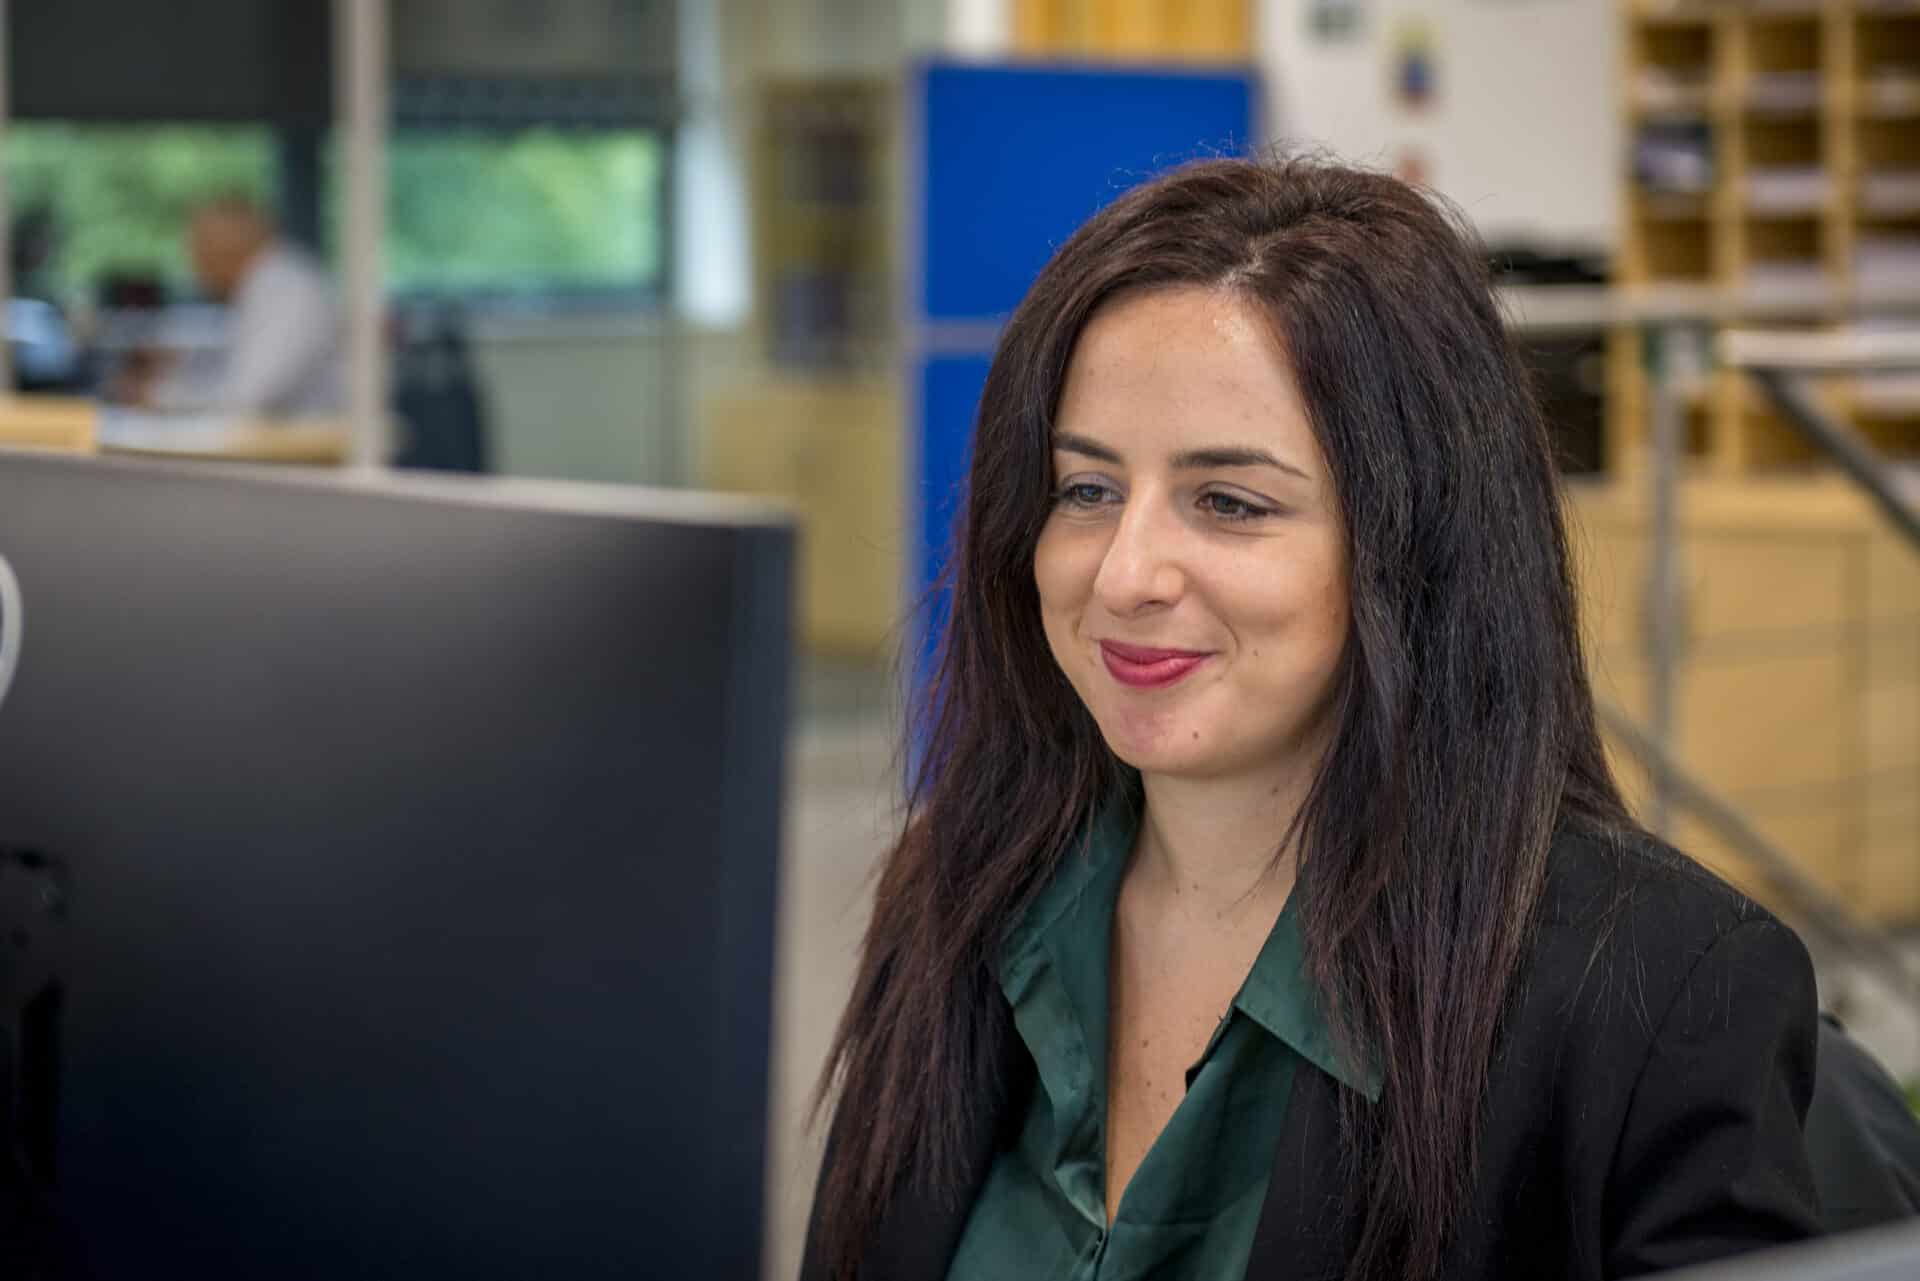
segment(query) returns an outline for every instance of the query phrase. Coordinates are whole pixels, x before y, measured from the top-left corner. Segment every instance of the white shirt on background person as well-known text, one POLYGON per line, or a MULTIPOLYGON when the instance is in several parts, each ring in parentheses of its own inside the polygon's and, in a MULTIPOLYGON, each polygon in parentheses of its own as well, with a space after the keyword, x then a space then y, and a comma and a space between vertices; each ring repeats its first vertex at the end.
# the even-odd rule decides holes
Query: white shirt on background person
POLYGON ((150 408, 169 413, 214 413, 272 418, 324 416, 343 412, 345 401, 344 355, 339 312, 331 282, 323 267, 307 252, 278 240, 261 252, 238 286, 228 307, 224 350, 194 354, 155 388, 150 408))

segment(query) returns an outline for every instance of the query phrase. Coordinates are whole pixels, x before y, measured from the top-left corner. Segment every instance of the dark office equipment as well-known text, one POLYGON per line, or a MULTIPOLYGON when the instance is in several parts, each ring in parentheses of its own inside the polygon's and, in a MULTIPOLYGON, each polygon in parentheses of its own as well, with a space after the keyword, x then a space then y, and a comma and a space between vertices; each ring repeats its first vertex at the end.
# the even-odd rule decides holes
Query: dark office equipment
POLYGON ((114 272, 105 274, 99 279, 96 291, 100 308, 110 312, 155 312, 165 307, 169 300, 164 282, 156 275, 150 273, 114 272))
POLYGON ((1630 142, 1630 160, 1634 179, 1648 192, 1697 197, 1707 191, 1714 183, 1713 127, 1707 120, 1644 121, 1634 132, 1630 142))
POLYGON ((38 299, 18 297, 5 300, 4 314, 5 340, 10 344, 16 389, 31 392, 62 392, 75 390, 81 361, 63 314, 50 303, 38 299))
POLYGON ((593 487, 422 476, 364 480, 0 453, 0 552, 17 572, 23 626, 13 687, 0 705, 0 845, 57 867, 64 920, 54 1114, 20 1131, 50 1133, 53 1194, 84 1275, 100 1278, 758 1278, 778 811, 787 690, 791 531, 748 503, 593 487))
POLYGON ((1661 1274, 1664 1281, 1911 1281, 1920 1274, 1920 1222, 1909 1222, 1830 1237, 1806 1243, 1743 1255, 1723 1262, 1661 1274))
MULTIPOLYGON (((1563 474, 1580 475, 1601 471, 1605 462, 1606 330, 1598 325, 1592 327, 1526 331, 1516 334, 1516 344, 1532 378, 1534 389, 1563 474)), ((1606 261, 1595 254, 1556 250, 1518 244, 1488 246, 1494 283, 1504 286, 1551 287, 1605 286, 1610 275, 1606 261)))
POLYGON ((1808 1152, 1822 1209, 1830 1231, 1845 1232, 1915 1217, 1920 1214, 1920 1125, 1899 1085, 1886 1070, 1832 1015, 1824 1015, 1820 1028, 1815 1089, 1805 1123, 1808 1152))
POLYGON ((401 441, 393 465, 408 469, 482 473, 490 469, 486 412, 462 314, 450 304, 426 304, 396 309, 400 340, 394 363, 394 410, 402 429, 401 441))

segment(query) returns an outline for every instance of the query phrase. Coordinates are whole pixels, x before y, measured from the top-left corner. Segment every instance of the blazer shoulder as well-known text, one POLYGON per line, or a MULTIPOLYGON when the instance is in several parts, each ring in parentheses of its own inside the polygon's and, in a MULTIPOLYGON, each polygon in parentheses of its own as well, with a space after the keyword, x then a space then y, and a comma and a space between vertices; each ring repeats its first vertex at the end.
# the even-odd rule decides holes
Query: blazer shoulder
POLYGON ((1645 1021, 1686 984, 1696 965, 1737 930, 1755 945, 1745 962, 1779 970, 1782 981, 1812 968, 1799 938, 1775 916, 1684 853, 1641 831, 1567 826, 1552 845, 1531 965, 1523 981, 1535 1010, 1543 1000, 1564 1012, 1581 1005, 1605 1019, 1621 1014, 1623 1001, 1645 1021))
POLYGON ((1643 831, 1564 824, 1550 849, 1540 917, 1541 928, 1599 937, 1628 926, 1635 934, 1658 932, 1676 943, 1714 941, 1742 925, 1757 923, 1785 929, 1771 913, 1691 857, 1643 831))
POLYGON ((1531 1152, 1552 1151, 1552 1185, 1567 1206, 1588 1276, 1642 1275, 1807 1235, 1819 1226, 1802 1133, 1812 1088, 1818 995, 1811 962, 1798 937, 1772 914, 1679 851, 1639 831, 1574 831, 1555 842, 1530 966, 1521 981, 1490 1096, 1498 1098, 1486 1140, 1510 1167, 1533 1170, 1531 1152))

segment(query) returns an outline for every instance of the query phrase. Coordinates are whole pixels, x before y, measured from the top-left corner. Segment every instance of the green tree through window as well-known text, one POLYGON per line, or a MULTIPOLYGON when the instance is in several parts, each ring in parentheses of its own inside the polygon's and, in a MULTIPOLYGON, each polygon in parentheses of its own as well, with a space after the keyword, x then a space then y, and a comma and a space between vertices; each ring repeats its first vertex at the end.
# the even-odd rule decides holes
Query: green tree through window
POLYGON ((276 172, 272 134, 264 127, 146 126, 102 126, 22 122, 9 127, 6 155, 12 207, 16 212, 40 205, 52 207, 58 221, 58 246, 47 276, 63 297, 84 296, 102 276, 118 272, 157 275, 184 290, 190 278, 182 231, 192 206, 209 195, 245 193, 271 205, 276 172))
POLYGON ((513 133, 396 134, 390 141, 388 279, 397 290, 533 292, 658 289, 662 279, 661 206, 664 159, 659 135, 643 132, 573 132, 532 130, 513 133))
MULTIPOLYGON (((655 295, 663 282, 662 195, 665 172, 664 140, 654 132, 531 130, 508 132, 397 133, 390 141, 387 275, 394 290, 525 295, 581 292, 655 295)), ((55 211, 61 233, 48 279, 63 297, 84 297, 104 274, 127 272, 159 276, 182 293, 191 288, 183 240, 186 217, 197 202, 212 195, 242 193, 273 205, 278 165, 274 136, 269 128, 177 125, 107 126, 22 122, 10 129, 6 158, 15 211, 44 203, 55 211)), ((328 200, 329 241, 336 241, 337 200, 328 200)))

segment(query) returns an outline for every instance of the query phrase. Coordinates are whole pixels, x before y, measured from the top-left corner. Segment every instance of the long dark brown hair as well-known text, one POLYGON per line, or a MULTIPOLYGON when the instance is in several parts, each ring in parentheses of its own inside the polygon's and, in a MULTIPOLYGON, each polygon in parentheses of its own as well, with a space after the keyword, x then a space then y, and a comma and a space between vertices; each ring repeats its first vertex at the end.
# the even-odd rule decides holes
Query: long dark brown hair
POLYGON ((1349 1277, 1420 1281, 1437 1271, 1450 1226, 1468 1202, 1490 1059, 1533 927, 1555 828, 1572 820, 1615 829, 1629 823, 1600 747, 1580 642, 1557 479, 1547 435, 1490 289, 1484 253, 1457 214, 1398 180, 1314 158, 1198 162, 1132 190, 1092 218, 1053 256, 1005 327, 984 388, 950 572, 950 610, 917 736, 924 753, 910 781, 905 829, 882 867, 860 967, 820 1092, 838 1083, 843 1112, 819 1197, 817 1244, 836 1276, 849 1277, 894 1194, 908 1183, 949 1199, 960 1196, 965 1140, 997 1097, 996 1067, 1013 1031, 994 973, 1005 933, 1100 807, 1133 781, 1053 661, 1042 630, 1032 561, 1052 500, 1051 429, 1071 353, 1090 316, 1120 292, 1182 285, 1223 289, 1263 311, 1294 374, 1333 477, 1347 530, 1352 622, 1336 684, 1337 727, 1298 822, 1297 895, 1309 973, 1348 1044, 1368 1046, 1385 1079, 1377 1106, 1342 1091, 1345 1169, 1327 1175, 1344 1192, 1354 1242, 1349 1277))

